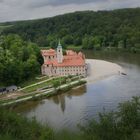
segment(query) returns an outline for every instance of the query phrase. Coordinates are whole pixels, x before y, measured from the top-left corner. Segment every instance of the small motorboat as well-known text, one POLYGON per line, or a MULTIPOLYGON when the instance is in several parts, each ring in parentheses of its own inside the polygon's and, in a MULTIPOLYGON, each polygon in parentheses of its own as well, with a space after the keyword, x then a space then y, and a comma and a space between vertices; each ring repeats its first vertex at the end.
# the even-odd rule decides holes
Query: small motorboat
POLYGON ((121 74, 123 75, 127 75, 127 74, 122 72, 121 74))

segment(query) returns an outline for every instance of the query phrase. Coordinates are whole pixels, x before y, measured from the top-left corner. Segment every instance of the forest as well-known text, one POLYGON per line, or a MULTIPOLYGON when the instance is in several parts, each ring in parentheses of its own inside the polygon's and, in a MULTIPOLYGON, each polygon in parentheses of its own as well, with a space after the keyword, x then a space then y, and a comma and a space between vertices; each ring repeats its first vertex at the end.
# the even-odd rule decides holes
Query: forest
POLYGON ((19 85, 21 83, 35 76, 36 75, 40 74, 40 72, 41 64, 43 63, 43 59, 40 53, 40 49, 39 48, 36 44, 32 43, 29 41, 23 41, 20 36, 16 35, 8 35, 6 36, 1 36, 0 39, 0 84, 1 86, 5 86, 13 84, 19 85))
POLYGON ((55 48, 59 39, 60 39, 64 47, 71 45, 75 46, 73 47, 80 46, 84 49, 92 49, 99 50, 103 48, 110 48, 123 49, 130 50, 134 52, 140 51, 140 8, 129 8, 127 9, 121 9, 109 11, 96 11, 98 12, 90 11, 76 12, 62 15, 49 18, 40 19, 36 20, 21 21, 13 22, 1 23, 1 25, 9 26, 8 28, 4 28, 2 32, 3 35, 6 35, 10 33, 14 34, 18 34, 24 40, 33 42, 37 44, 41 47, 51 47, 55 48))

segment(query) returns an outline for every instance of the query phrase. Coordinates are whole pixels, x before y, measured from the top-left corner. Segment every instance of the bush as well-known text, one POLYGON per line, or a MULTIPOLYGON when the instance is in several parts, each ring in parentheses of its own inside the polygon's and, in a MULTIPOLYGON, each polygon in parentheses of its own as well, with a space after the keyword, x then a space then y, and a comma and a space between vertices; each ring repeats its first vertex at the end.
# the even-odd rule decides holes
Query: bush
POLYGON ((46 126, 41 126, 35 119, 29 120, 23 117, 12 112, 1 109, 0 110, 0 137, 2 138, 9 139, 11 140, 13 137, 13 140, 26 140, 49 140, 53 139, 53 131, 49 128, 46 126))
POLYGON ((118 111, 114 112, 105 113, 100 113, 99 116, 99 121, 95 121, 95 120, 90 121, 86 127, 79 126, 86 140, 139 140, 140 138, 140 97, 132 97, 134 98, 130 101, 129 101, 119 104, 118 109, 118 111))

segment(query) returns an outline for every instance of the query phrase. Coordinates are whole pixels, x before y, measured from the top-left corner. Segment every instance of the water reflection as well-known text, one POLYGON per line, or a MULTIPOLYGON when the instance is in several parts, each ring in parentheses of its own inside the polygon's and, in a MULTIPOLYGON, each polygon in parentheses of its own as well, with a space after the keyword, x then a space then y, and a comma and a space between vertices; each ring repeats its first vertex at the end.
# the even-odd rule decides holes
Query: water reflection
POLYGON ((19 105, 12 107, 13 110, 19 113, 28 114, 30 112, 34 112, 36 107, 40 106, 38 105, 43 105, 48 101, 52 101, 52 103, 58 106, 60 106, 61 111, 64 113, 66 108, 66 99, 73 100, 71 99, 75 96, 81 96, 85 94, 87 90, 86 87, 86 85, 81 85, 83 86, 80 86, 71 90, 66 93, 61 94, 54 96, 51 97, 47 99, 39 100, 32 101, 28 101, 24 103, 22 103, 19 105))
POLYGON ((12 109, 18 113, 22 113, 24 114, 34 110, 38 105, 43 103, 43 101, 28 101, 23 103, 22 103, 15 105, 17 106, 12 106, 12 108, 10 109, 12 109), (24 112, 25 113, 23 113, 23 112, 24 112))
POLYGON ((84 85, 79 87, 78 87, 69 91, 69 92, 54 96, 49 98, 48 100, 52 100, 56 105, 60 106, 61 109, 63 113, 64 113, 64 112, 66 108, 66 98, 70 99, 70 100, 75 96, 82 96, 85 92, 86 94, 86 85, 84 85))
POLYGON ((62 111, 63 113, 65 110, 65 95, 64 94, 62 95, 56 96, 51 98, 52 101, 53 99, 53 102, 57 105, 59 105, 59 103, 62 111))

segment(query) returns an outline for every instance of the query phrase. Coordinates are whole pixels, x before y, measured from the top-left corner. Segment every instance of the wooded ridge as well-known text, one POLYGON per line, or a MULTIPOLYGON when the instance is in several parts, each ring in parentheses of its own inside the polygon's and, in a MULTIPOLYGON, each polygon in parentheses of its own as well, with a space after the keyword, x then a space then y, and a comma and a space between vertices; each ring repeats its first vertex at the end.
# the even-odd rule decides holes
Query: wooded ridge
POLYGON ((99 49, 103 47, 112 47, 132 49, 136 49, 136 50, 140 48, 140 8, 134 8, 130 9, 121 9, 109 11, 96 11, 98 12, 90 11, 76 12, 53 17, 52 18, 48 18, 35 20, 23 21, 4 23, 1 25, 14 25, 7 28, 3 29, 2 34, 7 34, 12 33, 20 35, 23 39, 32 41, 42 47, 50 46, 52 47, 56 47, 59 38, 60 38, 63 46, 65 47, 69 45, 80 46, 85 49, 90 49, 92 48, 99 49))

